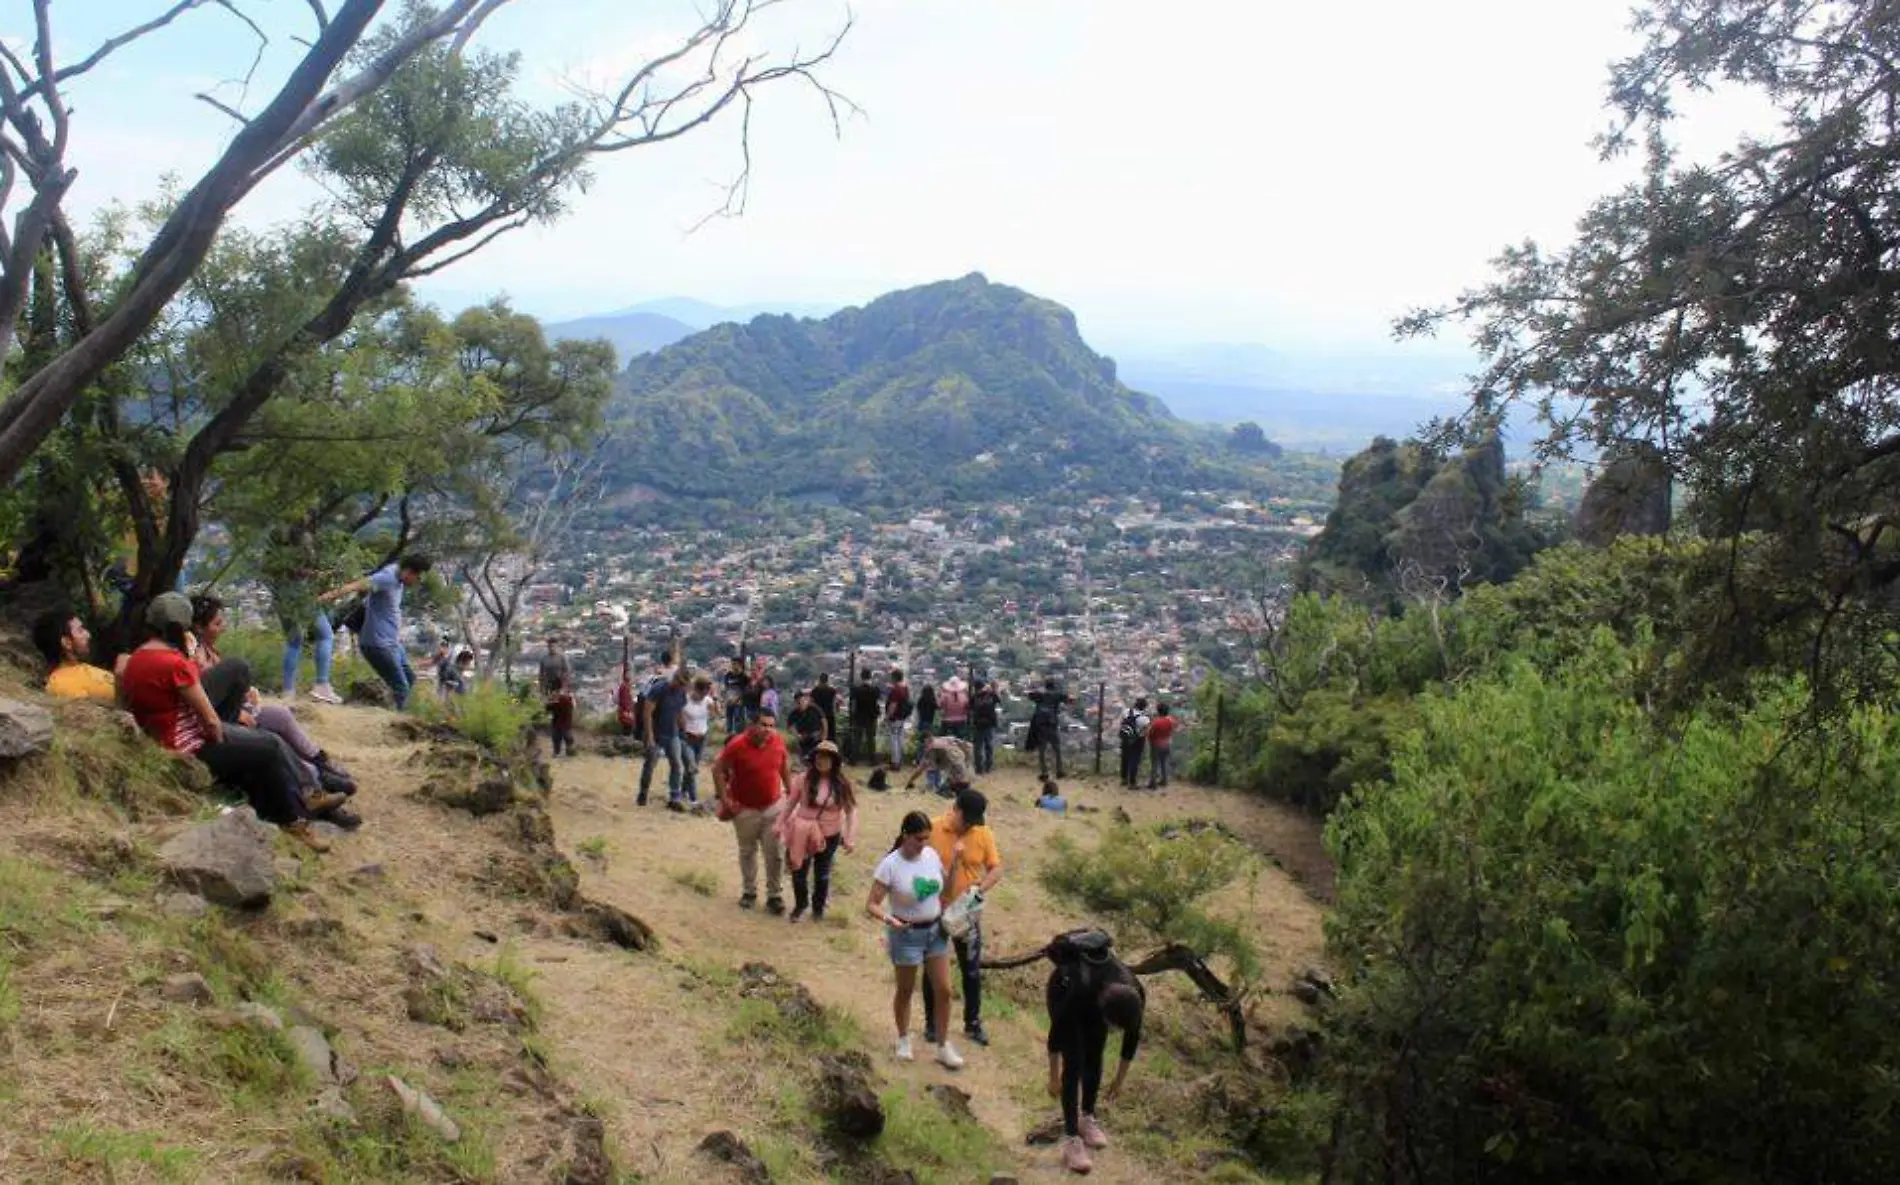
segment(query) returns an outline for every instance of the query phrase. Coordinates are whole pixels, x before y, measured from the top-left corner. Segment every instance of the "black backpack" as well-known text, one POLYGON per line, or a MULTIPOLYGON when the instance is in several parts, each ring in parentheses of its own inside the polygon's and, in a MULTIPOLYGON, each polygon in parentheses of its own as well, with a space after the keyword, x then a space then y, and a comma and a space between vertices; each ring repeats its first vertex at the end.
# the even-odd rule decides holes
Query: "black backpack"
POLYGON ((1131 709, 1121 720, 1117 734, 1119 742, 1125 745, 1133 744, 1141 739, 1140 723, 1136 712, 1131 709))
POLYGON ((985 690, 979 692, 973 697, 971 705, 971 720, 975 726, 994 728, 998 723, 998 698, 995 693, 985 690))
POLYGON ((367 599, 359 597, 340 611, 332 621, 333 628, 346 630, 360 638, 365 628, 367 599))

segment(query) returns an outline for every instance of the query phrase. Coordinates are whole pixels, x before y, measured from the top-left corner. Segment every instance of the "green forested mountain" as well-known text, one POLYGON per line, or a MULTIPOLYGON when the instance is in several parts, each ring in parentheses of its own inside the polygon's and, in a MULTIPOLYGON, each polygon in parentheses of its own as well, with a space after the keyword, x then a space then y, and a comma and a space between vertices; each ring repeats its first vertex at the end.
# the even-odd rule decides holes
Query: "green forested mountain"
POLYGON ((975 275, 893 293, 818 321, 775 315, 715 327, 629 363, 615 401, 614 485, 644 484, 669 493, 727 497, 751 494, 817 494, 884 503, 1040 493, 1054 490, 1111 491, 1219 484, 1261 487, 1268 479, 1263 457, 1229 450, 1218 435, 1182 424, 1158 400, 1120 384, 1112 361, 1092 351, 1079 335, 1072 312, 1053 302, 975 275))

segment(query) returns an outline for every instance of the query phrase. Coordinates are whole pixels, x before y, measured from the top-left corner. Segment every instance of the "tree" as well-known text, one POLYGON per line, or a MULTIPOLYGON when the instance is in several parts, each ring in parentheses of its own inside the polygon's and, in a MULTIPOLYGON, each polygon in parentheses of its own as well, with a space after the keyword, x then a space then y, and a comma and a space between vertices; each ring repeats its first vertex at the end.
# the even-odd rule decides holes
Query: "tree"
POLYGON ((1281 447, 1269 440, 1259 425, 1251 421, 1247 421, 1235 425, 1229 435, 1229 446, 1237 452, 1274 457, 1281 455, 1281 447))
POLYGON ((1900 354, 1892 329, 1900 309, 1900 67, 1900 20, 1879 0, 1760 4, 1738 0, 1652 0, 1637 11, 1643 46, 1611 71, 1610 98, 1622 121, 1600 146, 1607 157, 1642 149, 1642 178, 1590 206, 1573 245, 1551 253, 1529 243, 1503 252, 1494 281, 1400 323, 1403 333, 1429 333, 1454 320, 1471 324, 1488 364, 1474 391, 1472 416, 1491 423, 1511 404, 1531 404, 1549 428, 1546 457, 1643 444, 1653 448, 1686 496, 1685 518, 1697 531, 1730 545, 1712 552, 1702 585, 1719 592, 1695 662, 1715 679, 1801 653, 1821 688, 1882 694, 1858 675, 1898 622, 1900 487, 1900 354), (1713 163, 1684 162, 1676 148, 1680 95, 1715 86, 1746 89, 1773 106, 1780 123, 1772 134, 1745 138, 1713 163))
MULTIPOLYGON (((129 510, 156 538, 139 567, 139 597, 170 586, 201 522, 202 496, 218 459, 239 446, 253 417, 292 382, 298 370, 408 280, 440 271, 514 229, 558 216, 596 159, 690 135, 732 108, 746 113, 758 88, 792 78, 813 84, 836 119, 841 99, 815 80, 839 42, 781 58, 737 49, 754 16, 776 0, 721 0, 701 26, 607 92, 589 94, 547 112, 531 108, 511 94, 519 62, 470 45, 485 18, 512 0, 462 0, 439 7, 408 5, 394 23, 369 31, 381 0, 346 0, 333 19, 318 2, 319 36, 303 62, 263 111, 246 118, 224 159, 166 209, 149 241, 124 270, 100 275, 59 216, 68 113, 58 86, 129 40, 148 35, 203 1, 187 0, 65 71, 53 67, 49 0, 40 0, 36 72, 8 53, 0 76, 0 213, 19 162, 34 194, 0 265, 0 327, 12 333, 14 292, 25 293, 49 235, 55 246, 62 332, 16 372, 20 383, 0 409, 0 480, 10 483, 66 414, 146 334, 211 253, 226 213, 266 175, 301 155, 326 182, 335 199, 306 220, 330 251, 324 282, 299 290, 304 315, 246 342, 249 364, 177 451, 161 513, 127 485, 129 510), (47 142, 31 103, 50 116, 57 134, 47 142), (317 93, 346 60, 357 72, 317 93)), ((742 208, 747 173, 742 167, 726 209, 742 208)))

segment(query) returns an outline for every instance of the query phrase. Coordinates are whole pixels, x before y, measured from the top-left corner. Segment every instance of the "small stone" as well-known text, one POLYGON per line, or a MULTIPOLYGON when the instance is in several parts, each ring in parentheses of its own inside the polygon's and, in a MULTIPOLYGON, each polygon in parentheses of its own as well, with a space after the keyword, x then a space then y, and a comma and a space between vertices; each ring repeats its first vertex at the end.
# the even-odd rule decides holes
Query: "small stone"
POLYGON ((747 1182, 763 1185, 771 1180, 769 1169, 736 1134, 726 1129, 709 1133, 697 1147, 698 1151, 716 1161, 733 1166, 747 1182))
POLYGON ((261 1031, 282 1031, 284 1027, 282 1020, 274 1010, 260 1003, 246 1001, 236 1005, 225 1013, 221 1021, 231 1027, 246 1027, 261 1031))
POLYGON ((405 969, 411 978, 428 981, 447 979, 450 974, 435 947, 425 943, 411 947, 404 954, 405 969))
POLYGON ((320 1030, 306 1025, 295 1025, 288 1030, 286 1036, 299 1061, 321 1085, 335 1085, 337 1081, 334 1052, 320 1030))
POLYGON ((349 875, 352 879, 368 881, 380 881, 386 878, 386 870, 384 865, 378 862, 361 865, 351 871, 349 875))
POLYGON ((209 910, 209 904, 203 897, 194 893, 172 892, 163 895, 160 900, 160 909, 166 916, 178 918, 193 919, 204 916, 209 910))
POLYGON ((349 834, 346 830, 328 821, 319 819, 311 822, 311 830, 320 837, 333 840, 349 834))
POLYGON ((970 1106, 972 1097, 969 1093, 953 1085, 945 1083, 935 1083, 925 1087, 925 1093, 935 1101, 950 1115, 955 1118, 974 1122, 975 1118, 970 1106))
POLYGON ((211 988, 202 975, 195 973, 184 973, 169 976, 164 980, 161 992, 163 998, 168 1002, 186 1004, 211 1003, 215 998, 211 988))
POLYGON ((411 1086, 399 1078, 393 1076, 385 1076, 384 1082, 399 1101, 405 1113, 414 1117, 441 1137, 444 1141, 453 1143, 459 1140, 460 1135, 459 1128, 438 1103, 426 1093, 411 1086))
POLYGON ((318 1114, 335 1122, 353 1125, 356 1121, 356 1113, 345 1097, 340 1087, 332 1086, 323 1090, 312 1104, 311 1109, 318 1114))
POLYGON ((1058 1144, 1065 1135, 1064 1119, 1059 1115, 1031 1128, 1025 1134, 1025 1144, 1032 1146, 1046 1146, 1058 1144))
POLYGON ((993 1173, 989 1180, 989 1185, 1018 1185, 1018 1179, 1013 1175, 999 1172, 993 1173))

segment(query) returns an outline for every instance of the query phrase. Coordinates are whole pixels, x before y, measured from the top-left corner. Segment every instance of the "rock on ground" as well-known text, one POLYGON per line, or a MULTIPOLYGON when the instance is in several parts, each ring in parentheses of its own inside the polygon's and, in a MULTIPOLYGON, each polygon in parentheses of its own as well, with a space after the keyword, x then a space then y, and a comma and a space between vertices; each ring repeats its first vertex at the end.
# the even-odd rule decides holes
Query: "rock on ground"
POLYGON ((45 708, 11 699, 0 699, 0 759, 15 760, 46 751, 51 746, 54 731, 52 714, 45 708))
POLYGON ((171 880, 215 903, 240 908, 256 907, 268 904, 278 879, 273 850, 274 828, 258 819, 250 807, 240 807, 182 832, 159 849, 159 859, 171 880))
POLYGON ((446 1141, 452 1143, 460 1139, 459 1127, 447 1114, 438 1102, 426 1093, 393 1076, 385 1076, 385 1084, 399 1101, 405 1113, 414 1117, 446 1141))
POLYGON ((698 1146, 698 1151, 716 1161, 730 1165, 737 1169, 745 1180, 756 1185, 767 1185, 771 1180, 769 1169, 736 1134, 730 1131, 722 1130, 708 1134, 698 1146))
POLYGON ((202 975, 195 973, 182 973, 169 976, 164 980, 161 990, 162 998, 169 1002, 191 1004, 210 1003, 215 999, 212 990, 202 975))
POLYGON ((883 1133, 886 1118, 878 1095, 871 1081, 871 1066, 868 1058, 859 1051, 823 1056, 818 1062, 818 1085, 813 1097, 815 1106, 822 1116, 828 1129, 840 1137, 868 1142, 883 1133))

